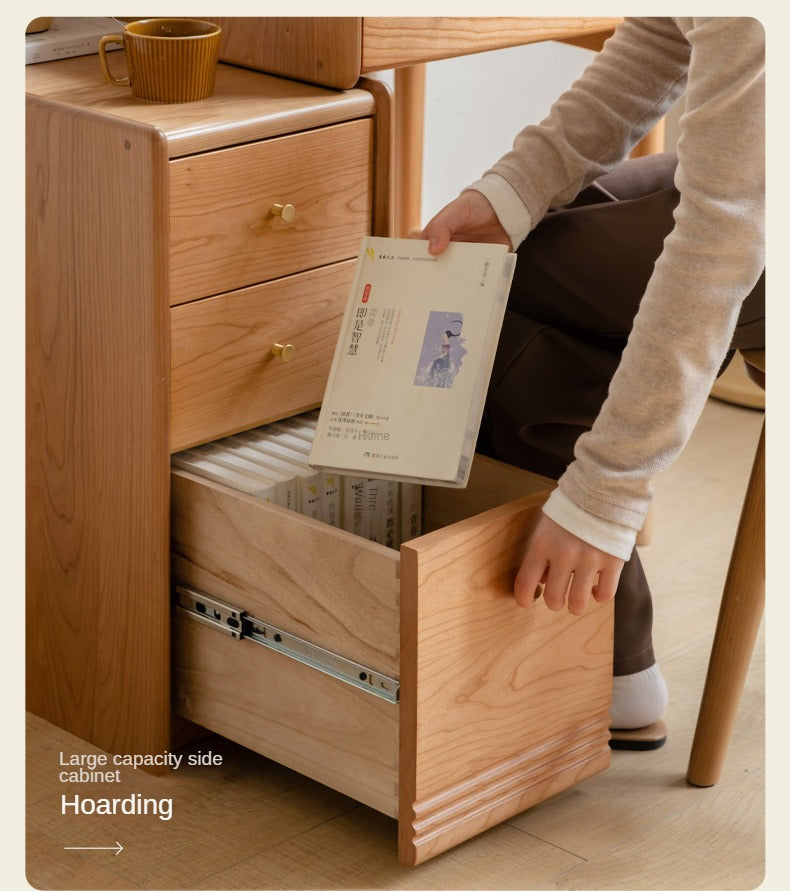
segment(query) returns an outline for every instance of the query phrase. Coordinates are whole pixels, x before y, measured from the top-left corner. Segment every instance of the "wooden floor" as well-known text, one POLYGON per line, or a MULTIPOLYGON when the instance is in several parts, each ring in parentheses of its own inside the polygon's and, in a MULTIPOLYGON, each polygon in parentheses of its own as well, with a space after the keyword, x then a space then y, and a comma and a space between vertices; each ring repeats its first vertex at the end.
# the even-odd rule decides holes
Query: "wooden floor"
POLYGON ((60 754, 92 752, 92 747, 28 715, 27 832, 27 881, 41 889, 362 889, 749 889, 760 885, 764 874, 764 663, 761 631, 723 779, 709 790, 689 787, 683 779, 725 570, 762 413, 711 400, 690 444, 675 466, 658 481, 653 540, 641 553, 655 594, 655 647, 670 688, 668 744, 653 753, 614 752, 611 769, 414 870, 399 867, 396 854, 396 826, 392 820, 254 754, 213 736, 190 748, 222 754, 223 766, 182 768, 165 778, 124 770, 124 782, 116 786, 64 786, 58 782, 60 754), (60 816, 61 793, 173 798, 173 818, 166 822, 155 816, 60 816), (124 850, 64 850, 68 847, 111 847, 118 841, 124 850))

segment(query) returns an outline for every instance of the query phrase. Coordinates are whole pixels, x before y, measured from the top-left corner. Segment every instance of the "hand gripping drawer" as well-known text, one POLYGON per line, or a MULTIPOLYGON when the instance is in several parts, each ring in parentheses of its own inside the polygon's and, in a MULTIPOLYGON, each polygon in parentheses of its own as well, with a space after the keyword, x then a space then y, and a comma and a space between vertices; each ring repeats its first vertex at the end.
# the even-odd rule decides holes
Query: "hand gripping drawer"
POLYGON ((346 261, 263 284, 171 308, 171 452, 314 408, 322 399, 353 272, 353 261, 346 261))
POLYGON ((548 610, 541 600, 528 610, 517 608, 510 593, 526 536, 548 492, 547 480, 477 457, 467 490, 425 489, 425 521, 436 528, 395 551, 178 471, 173 472, 173 579, 182 604, 174 607, 174 704, 179 714, 397 818, 400 858, 404 864, 419 863, 609 766, 608 719, 611 697, 613 604, 595 606, 580 617, 548 610), (232 614, 231 625, 244 624, 249 634, 221 633, 180 595, 193 592, 203 614, 218 604, 217 620, 232 614), (282 652, 256 641, 256 636, 285 637, 282 652), (299 658, 309 648, 328 655, 328 665, 299 658), (501 505, 502 494, 522 496, 501 505))
POLYGON ((299 133, 178 159, 169 164, 170 304, 174 305, 356 256, 361 237, 372 230, 372 120, 366 118, 299 133))

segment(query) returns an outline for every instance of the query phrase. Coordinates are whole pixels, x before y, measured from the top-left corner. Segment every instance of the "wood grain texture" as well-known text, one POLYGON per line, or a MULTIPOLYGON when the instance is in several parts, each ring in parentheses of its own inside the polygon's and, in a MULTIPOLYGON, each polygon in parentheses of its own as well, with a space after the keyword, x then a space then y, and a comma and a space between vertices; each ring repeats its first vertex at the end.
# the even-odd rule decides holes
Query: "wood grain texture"
POLYGON ((195 587, 317 645, 394 677, 399 675, 398 552, 311 519, 176 470, 172 475, 172 567, 174 579, 195 587))
POLYGON ((587 49, 597 52, 601 50, 605 42, 614 32, 618 20, 609 19, 610 24, 604 29, 600 31, 589 32, 585 34, 559 38, 561 42, 587 49))
POLYGON ((170 301, 175 304, 249 285, 357 255, 361 238, 372 230, 372 123, 365 119, 176 160, 170 164, 170 301), (292 204, 296 214, 290 222, 271 213, 274 204, 292 204))
POLYGON ((372 78, 363 77, 359 80, 357 87, 370 93, 375 103, 374 129, 373 208, 373 222, 371 234, 386 237, 394 235, 394 203, 392 198, 394 171, 394 98, 389 87, 385 82, 372 78))
POLYGON ((401 725, 399 855, 405 865, 420 862, 608 766, 610 755, 607 730, 611 693, 613 614, 611 605, 595 607, 580 618, 549 611, 541 601, 528 611, 517 608, 512 597, 512 585, 527 535, 546 496, 545 492, 525 497, 415 539, 401 547, 401 725))
POLYGON ((252 287, 171 308, 171 451, 175 451, 308 410, 321 403, 353 272, 353 261, 347 261, 252 287), (292 361, 285 362, 270 351, 274 343, 291 344, 296 348, 292 361))
POLYGON ((287 17, 268 16, 252 18, 223 17, 208 19, 222 26, 220 60, 286 77, 335 88, 346 89, 353 87, 359 78, 361 67, 361 19, 357 17, 287 17))
POLYGON ((549 40, 560 40, 608 31, 619 22, 619 18, 572 17, 558 18, 545 17, 365 17, 363 21, 362 42, 362 73, 406 66, 473 53, 549 40))
POLYGON ((27 114, 27 688, 29 710, 110 751, 154 752, 168 745, 169 705, 169 622, 165 591, 168 584, 168 482, 167 413, 169 368, 165 262, 160 248, 166 214, 165 149, 158 131, 128 121, 108 119, 30 96, 27 114))
POLYGON ((395 161, 398 172, 396 183, 394 232, 397 237, 409 237, 422 229, 421 212, 424 132, 425 118, 424 108, 425 102, 426 66, 421 64, 396 69, 394 76, 395 90, 395 161))
POLYGON ((356 688, 248 640, 237 640, 198 623, 187 616, 174 616, 174 707, 182 716, 394 817, 397 810, 398 762, 398 705, 356 688))
POLYGON ((688 783, 698 786, 709 786, 718 782, 723 769, 755 643, 764 612, 765 594, 765 428, 763 424, 744 501, 724 587, 687 774, 688 783))
POLYGON ((155 127, 162 132, 170 158, 295 132, 372 115, 375 109, 373 97, 366 89, 338 91, 224 64, 218 66, 214 95, 198 103, 160 104, 134 99, 131 94, 107 84, 102 77, 97 57, 91 55, 26 66, 26 81, 28 91, 52 100, 155 127))

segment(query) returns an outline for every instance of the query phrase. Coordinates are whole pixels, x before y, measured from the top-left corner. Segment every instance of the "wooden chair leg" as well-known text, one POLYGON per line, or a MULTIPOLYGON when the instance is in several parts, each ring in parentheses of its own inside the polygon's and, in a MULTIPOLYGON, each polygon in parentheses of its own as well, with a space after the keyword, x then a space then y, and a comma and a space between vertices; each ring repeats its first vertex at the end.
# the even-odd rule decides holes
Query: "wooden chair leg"
POLYGON ((764 446, 765 428, 763 424, 736 536, 724 590, 686 778, 694 786, 710 786, 716 784, 720 776, 764 609, 765 563, 765 467, 764 446))

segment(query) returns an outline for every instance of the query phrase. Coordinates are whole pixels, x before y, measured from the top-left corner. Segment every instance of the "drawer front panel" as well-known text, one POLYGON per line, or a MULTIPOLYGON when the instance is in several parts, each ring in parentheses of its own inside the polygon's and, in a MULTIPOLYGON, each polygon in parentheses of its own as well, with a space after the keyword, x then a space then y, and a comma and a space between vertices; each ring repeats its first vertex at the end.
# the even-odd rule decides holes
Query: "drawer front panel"
POLYGON ((323 395, 353 271, 353 260, 177 307, 171 308, 171 452, 297 413, 319 405, 323 395), (288 362, 271 351, 275 344, 294 346, 293 358, 288 362))
POLYGON ((362 236, 370 232, 372 223, 372 120, 368 118, 170 162, 170 305, 231 290, 355 256, 362 236), (292 220, 272 213, 274 205, 293 205, 295 214, 292 220))
MULTIPOLYGON (((523 556, 527 539, 550 489, 546 488, 436 530, 404 544, 401 549, 401 604, 403 625, 400 684, 401 775, 400 845, 403 862, 418 863, 609 766, 608 723, 611 702, 613 603, 592 606, 581 616, 549 610, 542 599, 526 610, 516 606, 512 593, 514 578, 523 556)), ((498 462, 477 462, 477 469, 496 484, 491 491, 502 491, 512 468, 498 481, 498 462)), ((482 491, 475 500, 488 501, 482 491)))

